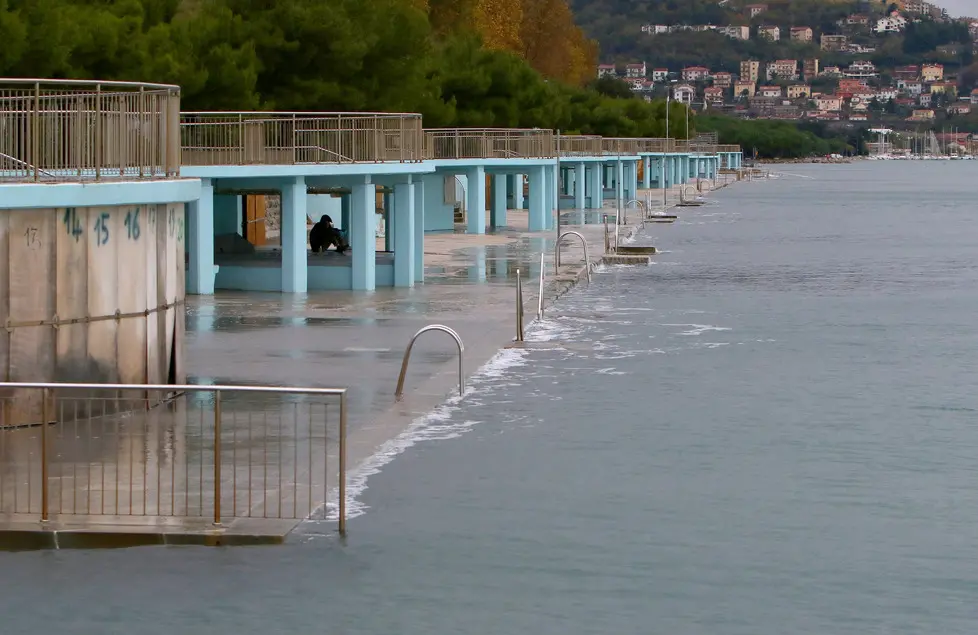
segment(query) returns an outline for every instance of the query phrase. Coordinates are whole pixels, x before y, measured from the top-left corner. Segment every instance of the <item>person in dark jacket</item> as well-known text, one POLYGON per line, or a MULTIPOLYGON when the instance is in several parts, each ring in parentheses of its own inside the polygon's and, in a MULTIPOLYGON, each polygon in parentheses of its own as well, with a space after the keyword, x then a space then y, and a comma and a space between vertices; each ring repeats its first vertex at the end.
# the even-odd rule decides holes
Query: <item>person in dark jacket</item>
POLYGON ((311 248, 314 253, 318 253, 322 251, 326 251, 331 245, 335 245, 336 251, 341 254, 350 248, 343 235, 333 224, 331 217, 328 215, 323 215, 320 220, 311 228, 309 239, 311 248))

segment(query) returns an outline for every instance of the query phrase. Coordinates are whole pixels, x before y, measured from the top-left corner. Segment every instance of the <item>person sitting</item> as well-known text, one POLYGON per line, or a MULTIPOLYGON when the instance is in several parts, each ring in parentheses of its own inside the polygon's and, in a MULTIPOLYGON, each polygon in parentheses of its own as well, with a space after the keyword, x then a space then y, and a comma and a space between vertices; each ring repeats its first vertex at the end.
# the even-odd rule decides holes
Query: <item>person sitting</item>
POLYGON ((341 254, 350 248, 341 231, 333 225, 332 218, 328 215, 323 215, 320 220, 312 228, 310 232, 309 238, 311 250, 315 253, 327 250, 331 245, 335 246, 336 251, 341 254))

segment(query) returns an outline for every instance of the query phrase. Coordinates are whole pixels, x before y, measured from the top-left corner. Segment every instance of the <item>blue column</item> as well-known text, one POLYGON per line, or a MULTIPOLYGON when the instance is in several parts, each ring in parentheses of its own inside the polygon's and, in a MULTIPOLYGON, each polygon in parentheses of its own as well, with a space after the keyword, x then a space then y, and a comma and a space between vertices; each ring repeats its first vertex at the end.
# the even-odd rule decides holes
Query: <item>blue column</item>
POLYGON ((307 229, 307 189, 304 177, 296 177, 282 187, 281 206, 281 222, 280 226, 282 249, 281 288, 284 293, 305 293, 307 289, 308 238, 307 229))
POLYGON ((642 160, 643 162, 643 168, 642 189, 651 189, 651 183, 652 161, 650 156, 644 156, 642 160))
POLYGON ((546 218, 546 229, 552 229, 555 227, 556 217, 556 213, 559 213, 559 182, 560 172, 559 163, 555 161, 553 165, 547 168, 550 179, 549 197, 546 218))
POLYGON ((415 186, 410 175, 406 182, 395 184, 394 191, 393 227, 387 230, 393 232, 394 264, 394 287, 413 287, 415 280, 415 273, 414 269, 416 264, 415 249, 416 234, 415 227, 416 220, 415 213, 415 186))
POLYGON ((513 176, 514 192, 514 209, 521 210, 524 208, 524 193, 523 195, 524 187, 523 188, 524 180, 524 175, 518 174, 513 176))
POLYGON ((434 174, 426 174, 415 183, 415 243, 414 247, 415 263, 414 273, 416 282, 424 282, 424 239, 427 198, 427 192, 429 188, 438 188, 443 181, 441 176, 434 174))
POLYGON ((575 209, 582 210, 586 208, 586 165, 582 162, 578 162, 575 168, 575 177, 574 181, 575 189, 575 209))
POLYGON ((623 199, 624 195, 624 164, 620 159, 615 162, 615 187, 616 205, 624 206, 625 202, 623 199))
POLYGON ((393 210, 393 197, 391 193, 385 192, 382 197, 384 214, 384 252, 392 252, 392 238, 394 221, 393 210))
POLYGON ((352 262, 352 289, 357 290, 374 290, 376 286, 376 233, 375 202, 376 190, 369 176, 364 178, 364 182, 354 185, 351 197, 351 219, 350 238, 352 262))
POLYGON ((190 294, 210 295, 214 293, 215 276, 214 257, 214 189, 210 179, 201 179, 202 186, 199 200, 188 204, 187 241, 187 248, 189 252, 189 263, 187 271, 186 291, 190 294))
POLYGON ((528 227, 529 231, 543 231, 546 227, 546 214, 547 196, 546 198, 547 179, 546 175, 547 169, 541 166, 532 168, 529 174, 529 215, 528 227))
POLYGON ((490 225, 494 228, 501 227, 505 227, 507 223, 508 200, 507 193, 507 183, 508 179, 507 175, 499 174, 491 176, 492 188, 490 225))
POLYGON ((351 220, 351 194, 343 194, 341 197, 341 218, 339 227, 348 234, 349 232, 351 220))
POLYGON ((543 223, 543 229, 548 229, 552 226, 553 202, 555 195, 556 184, 553 169, 548 166, 544 170, 545 174, 544 178, 545 188, 544 212, 543 223))
POLYGON ((625 201, 637 199, 638 179, 638 161, 628 161, 625 165, 625 179, 624 183, 625 201))
POLYGON ((467 179, 466 194, 467 232, 471 234, 484 234, 486 229, 485 171, 483 166, 467 169, 465 174, 467 179))
POLYGON ((589 166, 590 206, 591 209, 601 209, 603 206, 603 191, 602 176, 603 168, 601 164, 593 163, 589 166))
POLYGON ((215 235, 227 234, 242 234, 242 211, 241 196, 237 195, 214 195, 214 204, 213 208, 214 222, 214 231, 215 235))
POLYGON ((666 160, 665 155, 661 155, 663 156, 658 157, 656 163, 657 187, 661 189, 665 188, 665 166, 666 160))

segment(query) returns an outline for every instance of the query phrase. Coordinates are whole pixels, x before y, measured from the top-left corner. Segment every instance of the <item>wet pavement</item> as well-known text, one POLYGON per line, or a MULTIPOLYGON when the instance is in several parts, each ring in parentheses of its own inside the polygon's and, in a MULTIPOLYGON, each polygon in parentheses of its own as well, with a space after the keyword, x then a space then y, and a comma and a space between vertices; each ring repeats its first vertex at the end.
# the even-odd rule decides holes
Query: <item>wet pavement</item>
MULTIPOLYGON (((187 296, 186 359, 190 383, 347 388, 348 465, 351 469, 458 389, 457 349, 453 340, 442 332, 427 333, 413 349, 404 398, 395 404, 394 393, 405 348, 416 331, 429 324, 444 324, 458 332, 464 343, 465 375, 471 374, 516 339, 516 272, 523 278, 523 302, 527 323, 536 315, 542 253, 545 278, 545 304, 584 278, 584 251, 578 239, 562 241, 560 273, 555 276, 553 250, 557 231, 528 233, 526 211, 509 211, 509 225, 481 236, 449 232, 425 235, 425 283, 411 289, 383 288, 373 292, 327 291, 296 295, 273 293, 220 292, 213 296, 187 296)), ((174 444, 130 422, 124 435, 100 434, 104 442, 117 449, 127 437, 129 466, 114 465, 112 452, 97 459, 97 480, 109 475, 109 487, 92 487, 92 457, 59 460, 58 496, 77 500, 81 491, 86 509, 58 507, 72 527, 105 527, 106 518, 115 518, 115 525, 180 531, 180 522, 161 518, 175 515, 174 491, 197 492, 179 497, 184 506, 206 500, 215 479, 203 468, 213 461, 213 451, 201 450, 192 476, 174 444), (129 512, 117 503, 101 519, 85 515, 94 500, 99 507, 118 493, 110 484, 123 474, 129 476, 129 512), (170 505, 172 514, 160 514, 160 500, 170 505), (76 478, 80 464, 86 479, 76 478)), ((310 459, 305 469, 298 458, 314 445, 335 468, 335 450, 326 450, 279 426, 279 434, 265 430, 273 445, 285 441, 286 451, 278 453, 278 475, 286 474, 284 489, 293 488, 292 499, 283 488, 243 488, 262 500, 247 500, 247 507, 277 517, 266 525, 238 522, 235 530, 242 534, 283 536, 296 524, 264 511, 283 500, 303 499, 300 517, 320 508, 331 492, 324 482, 298 490, 298 481, 312 471, 323 471, 310 459)), ((614 208, 597 212, 561 211, 561 231, 578 231, 587 239, 592 263, 603 256, 606 228, 614 233, 614 208)), ((223 416, 224 479, 234 469, 229 487, 239 487, 238 468, 268 461, 267 453, 256 458, 254 448, 229 456, 243 437, 243 422, 223 416)), ((204 448, 213 441, 213 428, 201 423, 197 434, 186 420, 173 426, 188 446, 204 448)), ((279 398, 249 400, 248 429, 252 430, 251 413, 277 413, 281 421, 288 409, 279 398)), ((641 225, 641 212, 633 208, 624 216, 631 224, 617 227, 623 241, 641 225)), ((0 516, 10 528, 34 523, 31 515, 0 516)), ((38 442, 37 430, 21 432, 16 442, 29 446, 38 442)), ((202 533, 200 518, 182 524, 184 531, 202 533)), ((212 417, 211 405, 190 404, 212 417)), ((679 201, 678 188, 670 193, 670 205, 679 201)), ((72 443, 86 443, 84 429, 72 443)), ((335 503, 321 513, 335 515, 335 503)), ((225 505, 239 503, 237 492, 225 505)), ((55 449, 71 446, 62 439, 55 449)), ((652 204, 651 214, 665 208, 652 204)))

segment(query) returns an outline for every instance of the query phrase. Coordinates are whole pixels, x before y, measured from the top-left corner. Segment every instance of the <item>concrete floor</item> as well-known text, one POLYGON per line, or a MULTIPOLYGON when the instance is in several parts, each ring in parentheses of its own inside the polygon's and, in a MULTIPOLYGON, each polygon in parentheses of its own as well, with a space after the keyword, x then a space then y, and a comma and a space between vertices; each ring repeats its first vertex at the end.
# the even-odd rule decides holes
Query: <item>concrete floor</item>
MULTIPOLYGON (((328 291, 301 295, 227 292, 187 298, 186 361, 192 383, 348 388, 348 465, 351 469, 458 389, 457 350, 445 333, 427 333, 414 348, 403 400, 395 403, 394 392, 405 348, 415 331, 433 322, 455 328, 464 342, 465 373, 470 375, 515 339, 517 269, 523 278, 526 321, 535 317, 541 254, 545 254, 546 302, 584 278, 583 249, 576 239, 563 242, 561 271, 555 276, 553 254, 555 231, 528 234, 526 211, 509 211, 507 226, 482 236, 455 232, 425 236, 426 282, 412 289, 379 289, 374 292, 328 291)), ((57 529, 70 533, 82 547, 110 531, 118 542, 278 542, 310 512, 335 513, 335 506, 321 507, 336 484, 338 413, 335 401, 226 396, 222 400, 222 528, 212 527, 214 499, 214 407, 210 395, 191 395, 150 415, 125 413, 92 420, 49 427, 49 508, 55 516, 47 526, 40 525, 40 427, 0 432, 0 531, 37 547, 35 531, 57 529)), ((561 230, 584 234, 594 263, 604 254, 604 214, 614 217, 613 208, 597 212, 561 211, 561 230)), ((631 225, 618 227, 624 237, 641 224, 641 213, 633 208, 626 216, 631 225)), ((669 193, 668 206, 679 201, 677 187, 669 193)), ((653 200, 653 212, 666 208, 653 200)))

